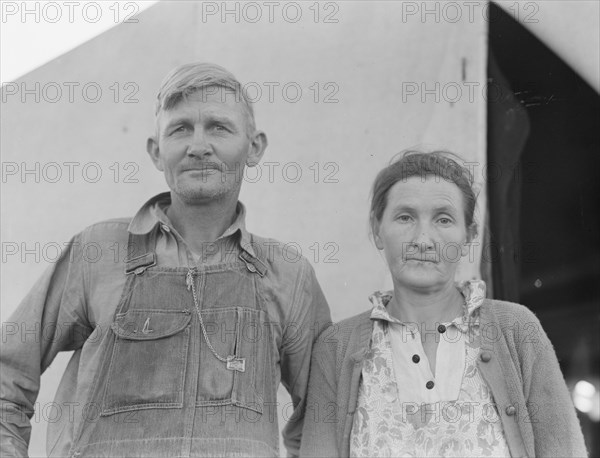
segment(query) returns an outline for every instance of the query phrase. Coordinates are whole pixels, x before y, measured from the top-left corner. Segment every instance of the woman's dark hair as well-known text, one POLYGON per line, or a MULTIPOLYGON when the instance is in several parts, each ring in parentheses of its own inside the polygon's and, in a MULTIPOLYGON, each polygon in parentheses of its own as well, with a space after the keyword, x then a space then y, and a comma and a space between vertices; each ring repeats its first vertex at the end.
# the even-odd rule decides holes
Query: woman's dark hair
POLYGON ((427 153, 410 150, 403 153, 399 159, 394 158, 389 165, 379 172, 373 185, 370 214, 371 225, 376 221, 381 221, 387 202, 387 196, 391 187, 398 182, 407 180, 409 177, 418 176, 424 180, 426 176, 438 176, 456 185, 463 194, 465 219, 466 227, 475 229, 474 220, 474 213, 476 201, 476 197, 473 187, 473 177, 470 171, 458 162, 464 163, 463 159, 452 153, 444 151, 435 151, 427 153))

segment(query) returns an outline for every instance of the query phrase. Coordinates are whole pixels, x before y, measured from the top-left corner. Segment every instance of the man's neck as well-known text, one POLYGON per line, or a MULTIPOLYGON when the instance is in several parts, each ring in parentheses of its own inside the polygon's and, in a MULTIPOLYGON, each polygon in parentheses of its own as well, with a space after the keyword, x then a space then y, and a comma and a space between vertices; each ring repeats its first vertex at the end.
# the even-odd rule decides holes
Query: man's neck
POLYGON ((219 238, 231 225, 235 220, 238 194, 192 204, 184 202, 171 192, 171 204, 167 211, 167 215, 174 227, 184 240, 191 250, 197 253, 202 253, 203 244, 213 242, 219 238))

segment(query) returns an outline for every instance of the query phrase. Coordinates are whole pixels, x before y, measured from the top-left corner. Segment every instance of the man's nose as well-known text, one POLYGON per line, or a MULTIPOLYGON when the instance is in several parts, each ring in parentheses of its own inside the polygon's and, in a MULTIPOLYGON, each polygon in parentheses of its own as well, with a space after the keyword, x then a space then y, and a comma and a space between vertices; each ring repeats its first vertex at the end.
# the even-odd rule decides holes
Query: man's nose
POLYGON ((188 147, 187 154, 190 156, 195 156, 200 157, 212 154, 212 148, 206 134, 203 129, 195 129, 191 141, 190 145, 188 147))

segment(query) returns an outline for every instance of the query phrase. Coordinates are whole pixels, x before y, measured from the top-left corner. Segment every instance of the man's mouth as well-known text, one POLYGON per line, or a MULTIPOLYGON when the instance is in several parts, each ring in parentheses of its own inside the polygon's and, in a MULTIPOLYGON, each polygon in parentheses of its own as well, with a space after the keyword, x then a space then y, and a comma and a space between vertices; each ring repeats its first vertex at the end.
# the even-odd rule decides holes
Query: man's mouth
POLYGON ((406 262, 411 261, 419 262, 437 264, 439 261, 436 259, 438 258, 430 257, 421 258, 417 257, 409 257, 405 259, 406 262))
POLYGON ((222 167, 218 164, 212 163, 205 163, 203 164, 184 168, 183 170, 184 172, 191 171, 205 172, 210 171, 216 170, 217 171, 222 171, 222 167))

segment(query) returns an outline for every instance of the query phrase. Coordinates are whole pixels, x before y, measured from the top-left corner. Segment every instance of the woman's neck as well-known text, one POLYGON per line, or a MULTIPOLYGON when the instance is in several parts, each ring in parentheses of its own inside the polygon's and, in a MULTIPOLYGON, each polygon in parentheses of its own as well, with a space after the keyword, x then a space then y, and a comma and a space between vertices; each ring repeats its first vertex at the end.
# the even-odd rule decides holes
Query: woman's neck
POLYGON ((393 297, 388 305, 388 309, 393 316, 403 321, 423 324, 432 326, 437 323, 450 321, 456 317, 461 315, 464 298, 452 282, 437 290, 424 292, 416 290, 408 289, 404 286, 395 285, 393 297))

